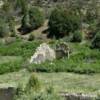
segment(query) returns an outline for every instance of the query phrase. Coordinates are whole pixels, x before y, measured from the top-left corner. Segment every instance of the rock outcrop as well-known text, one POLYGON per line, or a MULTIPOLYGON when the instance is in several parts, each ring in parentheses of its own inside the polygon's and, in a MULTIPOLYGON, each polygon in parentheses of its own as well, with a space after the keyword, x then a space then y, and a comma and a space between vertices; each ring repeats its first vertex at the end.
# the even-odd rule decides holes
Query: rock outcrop
POLYGON ((39 64, 44 62, 47 61, 51 61, 55 59, 56 57, 55 51, 51 48, 50 47, 48 44, 44 43, 42 43, 36 50, 35 54, 31 57, 30 62, 31 63, 39 64))

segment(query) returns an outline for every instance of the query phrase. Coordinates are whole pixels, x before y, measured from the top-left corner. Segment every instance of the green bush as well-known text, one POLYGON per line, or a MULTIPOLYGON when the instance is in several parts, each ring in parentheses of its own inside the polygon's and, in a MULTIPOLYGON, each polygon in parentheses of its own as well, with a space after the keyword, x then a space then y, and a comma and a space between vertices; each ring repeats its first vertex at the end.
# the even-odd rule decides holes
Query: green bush
POLYGON ((34 34, 30 33, 28 40, 28 41, 32 41, 36 39, 35 38, 34 34))
POLYGON ((33 30, 34 29, 35 29, 41 26, 42 24, 43 26, 44 20, 44 15, 42 10, 36 7, 34 7, 29 10, 30 24, 33 30))
POLYGON ((82 40, 82 32, 78 30, 74 32, 73 35, 72 42, 81 42, 82 40))
POLYGON ((92 9, 88 9, 86 13, 85 20, 88 24, 89 22, 89 24, 94 22, 97 18, 96 12, 94 11, 92 10, 94 9, 90 10, 92 9))
POLYGON ((22 24, 21 28, 25 29, 30 27, 30 25, 29 20, 30 22, 29 14, 27 12, 23 17, 21 21, 22 24))
POLYGON ((9 29, 8 25, 3 18, 0 18, 0 37, 4 37, 5 36, 9 33, 9 29))
POLYGON ((100 50, 100 31, 98 31, 95 36, 92 42, 92 47, 95 48, 99 48, 100 50))
POLYGON ((37 90, 41 89, 40 88, 40 81, 39 83, 37 76, 36 78, 35 74, 32 74, 29 79, 29 81, 26 87, 26 92, 27 90, 31 90, 31 89, 36 91, 37 90))
POLYGON ((17 0, 16 2, 16 6, 14 7, 17 7, 21 9, 21 13, 24 14, 28 11, 28 0, 17 0))
POLYGON ((15 37, 16 35, 15 23, 15 19, 12 17, 10 18, 8 24, 9 22, 9 26, 10 34, 9 34, 11 37, 15 37))
POLYGON ((22 19, 22 27, 21 25, 22 31, 27 33, 31 31, 32 30, 36 29, 43 25, 44 21, 44 15, 42 10, 36 7, 33 7, 29 9, 28 13, 25 13, 22 19))
POLYGON ((88 30, 91 30, 87 33, 86 34, 86 39, 90 40, 93 39, 96 33, 97 29, 96 25, 93 23, 89 25, 88 30))
POLYGON ((67 10, 63 8, 59 7, 61 8, 57 8, 52 11, 49 21, 49 24, 48 22, 50 32, 49 36, 53 36, 58 37, 56 38, 63 37, 64 35, 68 35, 70 31, 71 32, 72 32, 80 28, 80 19, 79 15, 78 15, 73 11, 67 10))

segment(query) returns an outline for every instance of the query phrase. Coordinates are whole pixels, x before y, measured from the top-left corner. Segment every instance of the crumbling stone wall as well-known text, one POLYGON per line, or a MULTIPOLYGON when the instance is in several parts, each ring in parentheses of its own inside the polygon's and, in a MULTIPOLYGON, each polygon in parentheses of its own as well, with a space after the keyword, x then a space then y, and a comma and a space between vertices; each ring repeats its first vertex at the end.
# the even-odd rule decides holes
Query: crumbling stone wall
POLYGON ((0 88, 0 100, 13 100, 16 93, 16 91, 13 87, 9 87, 7 88, 0 88))
POLYGON ((80 93, 81 94, 73 93, 74 94, 66 93, 61 93, 61 97, 62 95, 65 99, 66 100, 94 100, 98 97, 95 95, 82 94, 80 93))

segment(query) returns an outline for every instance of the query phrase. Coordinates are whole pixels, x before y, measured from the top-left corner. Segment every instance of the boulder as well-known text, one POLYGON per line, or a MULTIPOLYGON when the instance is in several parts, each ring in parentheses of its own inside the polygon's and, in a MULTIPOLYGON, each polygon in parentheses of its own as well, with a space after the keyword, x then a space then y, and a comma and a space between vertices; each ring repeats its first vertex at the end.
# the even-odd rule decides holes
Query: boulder
POLYGON ((31 56, 30 63, 32 63, 39 64, 44 62, 47 61, 53 61, 56 57, 55 51, 47 44, 46 43, 42 43, 36 50, 36 51, 32 57, 31 56))

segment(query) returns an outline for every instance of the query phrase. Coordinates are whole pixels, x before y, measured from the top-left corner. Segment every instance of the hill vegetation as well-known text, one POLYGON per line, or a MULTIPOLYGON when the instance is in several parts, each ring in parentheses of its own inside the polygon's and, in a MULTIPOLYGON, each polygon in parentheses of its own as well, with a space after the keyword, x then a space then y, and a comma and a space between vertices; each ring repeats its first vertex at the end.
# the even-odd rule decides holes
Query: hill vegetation
MULTIPOLYGON (((58 94, 62 91, 66 92, 65 90, 70 93, 74 88, 74 92, 80 93, 80 88, 82 93, 86 92, 96 94, 96 95, 100 94, 100 82, 98 77, 100 76, 100 4, 99 0, 3 0, 0 6, 0 85, 7 81, 9 84, 10 79, 8 78, 6 81, 2 82, 8 74, 16 77, 17 74, 21 74, 24 79, 28 80, 27 84, 23 80, 23 83, 19 80, 17 86, 18 88, 14 99, 17 100, 65 100, 58 94), (52 61, 46 61, 40 64, 30 63, 31 56, 35 53, 37 49, 42 43, 48 44, 55 52, 57 57, 57 49, 62 51, 60 53, 60 57, 52 61), (52 80, 54 87, 50 86, 52 80), (62 45, 66 43, 67 48, 62 45), (30 77, 22 75, 24 73, 30 77), (25 87, 23 88, 24 83, 25 87), (1 78, 4 77, 4 79, 1 78), (94 76, 92 77, 89 76, 94 76)), ((16 80, 11 79, 15 82, 16 80)), ((40 54, 43 52, 41 50, 40 54)))

